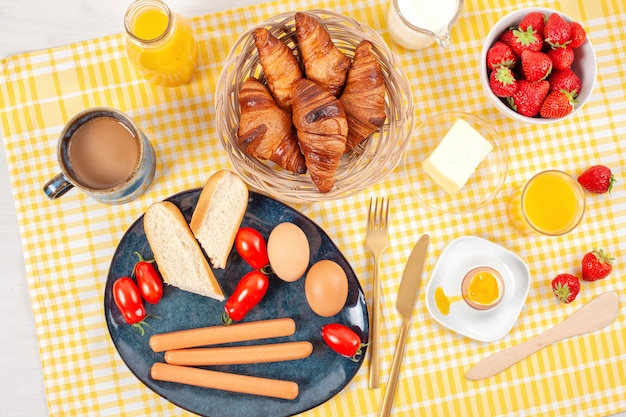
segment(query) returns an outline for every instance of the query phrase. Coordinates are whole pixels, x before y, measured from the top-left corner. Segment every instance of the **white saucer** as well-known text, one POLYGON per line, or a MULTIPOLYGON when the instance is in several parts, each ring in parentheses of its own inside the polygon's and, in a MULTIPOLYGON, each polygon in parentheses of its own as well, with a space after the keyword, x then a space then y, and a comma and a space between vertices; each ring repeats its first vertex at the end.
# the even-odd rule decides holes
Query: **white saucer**
POLYGON ((464 336, 483 342, 492 342, 506 335, 516 322, 527 297, 530 286, 530 272, 524 261, 512 252, 488 240, 472 236, 464 236, 454 240, 443 251, 434 269, 426 290, 426 303, 428 311, 435 320, 444 326, 464 336), (461 296, 461 281, 467 272, 477 266, 489 266, 501 272, 504 283, 504 293, 502 301, 492 309, 482 311, 474 309, 461 299, 451 304, 448 315, 443 315, 436 305, 434 296, 436 288, 441 287, 447 296, 461 296))

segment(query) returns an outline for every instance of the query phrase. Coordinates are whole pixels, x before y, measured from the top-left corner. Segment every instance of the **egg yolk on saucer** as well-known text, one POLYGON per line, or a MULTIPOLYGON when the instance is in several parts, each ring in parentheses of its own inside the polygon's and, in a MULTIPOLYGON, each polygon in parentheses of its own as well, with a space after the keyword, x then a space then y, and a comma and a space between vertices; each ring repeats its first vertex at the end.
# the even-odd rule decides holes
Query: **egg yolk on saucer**
POLYGON ((443 315, 449 315, 450 305, 454 302, 459 300, 463 297, 456 295, 458 296, 447 296, 441 287, 435 289, 434 297, 436 305, 439 310, 443 315))

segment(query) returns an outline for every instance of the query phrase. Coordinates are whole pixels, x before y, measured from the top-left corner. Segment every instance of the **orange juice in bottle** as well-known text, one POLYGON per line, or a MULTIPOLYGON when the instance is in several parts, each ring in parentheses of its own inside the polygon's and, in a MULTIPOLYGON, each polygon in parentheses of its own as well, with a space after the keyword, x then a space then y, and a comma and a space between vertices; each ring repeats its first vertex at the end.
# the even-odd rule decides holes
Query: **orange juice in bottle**
POLYGON ((125 26, 128 36, 126 44, 126 50, 130 60, 146 80, 154 84, 167 87, 177 86, 187 83, 193 74, 197 64, 198 48, 189 22, 178 14, 172 12, 165 3, 159 0, 135 0, 129 7, 125 16, 125 26))
POLYGON ((575 179, 563 172, 555 170, 548 170, 539 173, 532 177, 523 188, 515 192, 509 201, 508 211, 510 220, 514 227, 523 232, 529 234, 533 232, 551 236, 556 236, 568 233, 576 227, 583 217, 585 206, 584 191, 575 179))

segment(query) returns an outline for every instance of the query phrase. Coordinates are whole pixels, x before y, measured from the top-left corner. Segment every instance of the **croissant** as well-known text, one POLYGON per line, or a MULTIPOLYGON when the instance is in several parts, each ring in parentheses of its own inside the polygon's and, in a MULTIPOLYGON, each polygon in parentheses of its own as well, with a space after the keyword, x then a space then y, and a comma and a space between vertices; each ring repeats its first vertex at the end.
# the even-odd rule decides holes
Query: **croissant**
POLYGON ((298 140, 305 158, 307 168, 313 182, 321 193, 328 193, 334 185, 335 173, 341 157, 345 151, 348 128, 345 112, 339 100, 327 91, 312 81, 306 79, 302 79, 297 82, 293 92, 293 122, 297 130, 298 140))
POLYGON ((239 101, 241 108, 240 124, 238 130, 238 142, 243 152, 252 157, 266 160, 270 160, 286 170, 299 174, 306 173, 306 164, 295 134, 290 114, 279 108, 266 87, 254 77, 249 77, 243 82, 239 96, 239 101))
POLYGON ((287 112, 291 113, 292 103, 292 92, 294 84, 298 79, 303 78, 303 75, 296 58, 290 48, 284 43, 273 35, 265 28, 258 28, 252 33, 259 56, 259 60, 266 77, 268 87, 279 107, 287 112))
POLYGON ((352 65, 347 76, 346 85, 340 99, 346 113, 348 125, 348 133, 346 146, 347 150, 351 150, 359 144, 373 132, 382 126, 386 118, 384 102, 385 96, 385 86, 380 65, 372 53, 372 44, 368 41, 363 41, 356 47, 352 65))
POLYGON ((298 41, 300 54, 301 54, 306 78, 315 82, 322 87, 328 90, 332 95, 337 96, 343 87, 351 61, 349 57, 339 50, 334 44, 325 28, 321 26, 315 17, 306 13, 298 12, 295 15, 296 36, 298 41))

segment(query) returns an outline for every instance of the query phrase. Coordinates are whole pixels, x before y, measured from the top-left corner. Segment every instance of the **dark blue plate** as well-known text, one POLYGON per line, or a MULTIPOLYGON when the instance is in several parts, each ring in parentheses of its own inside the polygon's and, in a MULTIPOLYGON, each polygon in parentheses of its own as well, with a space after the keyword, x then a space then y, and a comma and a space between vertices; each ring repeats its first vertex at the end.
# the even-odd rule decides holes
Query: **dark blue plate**
MULTIPOLYGON (((137 259, 133 252, 138 251, 147 259, 152 259, 153 255, 145 237, 142 215, 126 232, 115 251, 108 274, 104 297, 104 311, 110 336, 121 357, 136 377, 155 392, 176 405, 202 416, 217 417, 291 416, 320 405, 335 395, 349 383, 361 366, 364 355, 356 362, 339 355, 328 348, 321 338, 321 327, 327 323, 338 322, 351 327, 367 342, 369 332, 367 306, 361 286, 350 265, 324 231, 304 215, 276 200, 251 191, 249 204, 241 226, 253 226, 267 239, 272 229, 281 222, 291 222, 299 226, 307 235, 311 250, 310 266, 321 259, 330 259, 342 266, 348 277, 349 291, 347 303, 341 312, 330 318, 318 317, 308 306, 304 292, 304 277, 290 284, 272 276, 267 295, 242 321, 250 321, 291 316, 296 321, 296 332, 293 336, 240 343, 252 344, 307 340, 314 345, 313 353, 306 359, 276 363, 206 367, 215 370, 271 378, 295 381, 299 386, 299 396, 294 400, 286 400, 234 393, 154 380, 150 376, 150 369, 155 362, 164 362, 163 353, 153 353, 148 343, 152 334, 221 324, 221 317, 224 303, 165 285, 163 299, 156 305, 146 304, 148 326, 144 335, 125 322, 115 304, 111 293, 114 280, 130 274, 137 259)), ((213 270, 226 295, 230 295, 241 277, 251 269, 233 248, 226 268, 213 270)), ((177 194, 167 199, 179 207, 186 218, 190 220, 201 190, 195 189, 177 194)))

